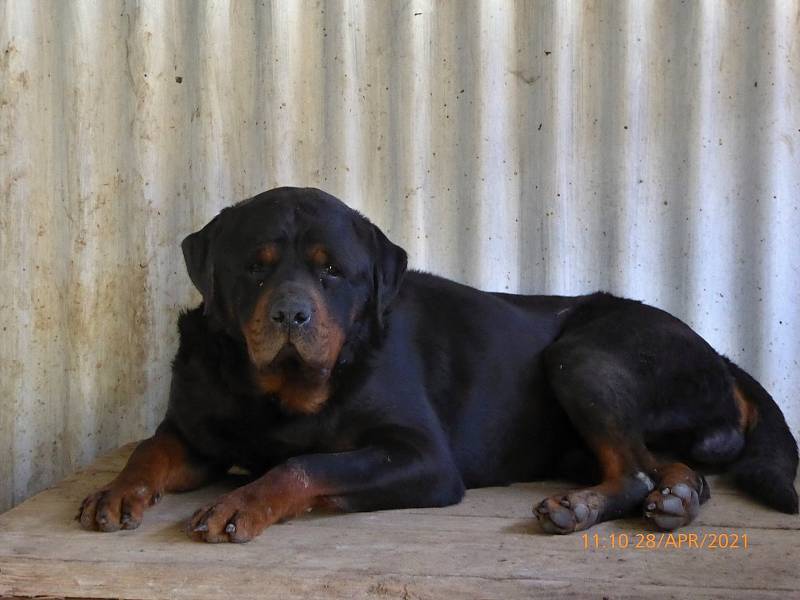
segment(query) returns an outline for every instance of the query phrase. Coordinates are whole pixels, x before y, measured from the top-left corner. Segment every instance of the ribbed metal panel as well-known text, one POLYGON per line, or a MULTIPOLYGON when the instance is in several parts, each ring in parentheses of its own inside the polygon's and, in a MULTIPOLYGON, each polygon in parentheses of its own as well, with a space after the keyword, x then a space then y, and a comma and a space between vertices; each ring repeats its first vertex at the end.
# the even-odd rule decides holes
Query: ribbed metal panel
POLYGON ((800 241, 800 5, 796 2, 421 2, 70 2, 38 3, 21 0, 0 2, 0 173, 3 179, 0 224, 2 359, 0 378, 0 508, 7 507, 113 446, 151 433, 165 408, 177 310, 197 300, 184 271, 178 241, 225 205, 276 185, 311 185, 325 188, 367 214, 410 252, 413 264, 486 289, 571 294, 603 289, 651 302, 677 314, 765 383, 786 412, 796 433, 800 427, 800 241))

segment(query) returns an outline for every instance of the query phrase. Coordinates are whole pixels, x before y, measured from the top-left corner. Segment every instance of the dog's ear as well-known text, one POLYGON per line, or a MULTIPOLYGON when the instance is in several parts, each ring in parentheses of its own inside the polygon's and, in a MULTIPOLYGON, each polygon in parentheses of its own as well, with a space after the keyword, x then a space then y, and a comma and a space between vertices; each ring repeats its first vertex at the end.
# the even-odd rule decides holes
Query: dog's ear
POLYGON ((400 247, 392 243, 379 228, 373 225, 373 237, 375 262, 373 268, 374 301, 375 313, 379 326, 382 327, 384 314, 399 291, 402 280, 407 268, 407 253, 400 247))
POLYGON ((191 234, 184 239, 181 245, 188 273, 192 282, 202 295, 204 303, 204 314, 208 315, 211 311, 214 299, 214 270, 212 252, 213 241, 217 234, 219 214, 200 230, 191 234))

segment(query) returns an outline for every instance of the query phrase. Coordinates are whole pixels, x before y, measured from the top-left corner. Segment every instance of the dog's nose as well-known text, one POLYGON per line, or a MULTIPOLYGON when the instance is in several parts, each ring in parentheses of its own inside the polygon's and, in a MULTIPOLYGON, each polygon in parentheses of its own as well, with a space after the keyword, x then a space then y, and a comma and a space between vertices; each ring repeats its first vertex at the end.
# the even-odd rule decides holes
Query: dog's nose
POLYGON ((301 300, 283 299, 276 302, 272 307, 270 311, 270 317, 274 323, 291 327, 300 327, 306 324, 310 321, 312 312, 310 303, 301 300))

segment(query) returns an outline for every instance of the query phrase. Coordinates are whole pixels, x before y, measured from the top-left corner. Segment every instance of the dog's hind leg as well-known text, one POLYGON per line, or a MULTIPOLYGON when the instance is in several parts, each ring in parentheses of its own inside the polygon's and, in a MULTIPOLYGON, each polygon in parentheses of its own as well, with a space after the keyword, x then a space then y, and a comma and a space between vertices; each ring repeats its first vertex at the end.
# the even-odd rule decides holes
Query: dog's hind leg
POLYGON ((544 500, 534 507, 534 512, 544 530, 550 533, 568 533, 585 529, 599 522, 624 517, 639 508, 646 497, 655 487, 654 482, 641 465, 641 461, 631 456, 627 449, 618 444, 613 443, 598 443, 594 448, 601 466, 603 480, 598 485, 552 496, 544 500))
POLYGON ((599 522, 622 517, 640 509, 645 499, 656 487, 652 475, 657 469, 657 462, 646 448, 638 417, 640 389, 635 376, 627 371, 624 364, 602 350, 589 348, 581 344, 556 342, 546 353, 545 362, 549 380, 558 402, 564 409, 573 425, 595 457, 601 474, 599 485, 546 498, 533 509, 544 531, 555 533, 567 533, 585 529, 599 522))

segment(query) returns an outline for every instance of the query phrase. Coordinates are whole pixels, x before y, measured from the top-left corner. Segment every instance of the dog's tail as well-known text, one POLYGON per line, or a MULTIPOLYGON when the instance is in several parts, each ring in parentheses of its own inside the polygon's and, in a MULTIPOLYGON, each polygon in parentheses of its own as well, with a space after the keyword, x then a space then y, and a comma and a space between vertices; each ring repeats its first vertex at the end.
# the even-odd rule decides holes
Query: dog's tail
POLYGON ((732 362, 725 359, 736 384, 737 402, 744 414, 746 439, 744 449, 729 469, 737 486, 773 508, 786 513, 798 513, 798 496, 794 484, 798 463, 798 448, 782 413, 768 392, 752 377, 732 362))

